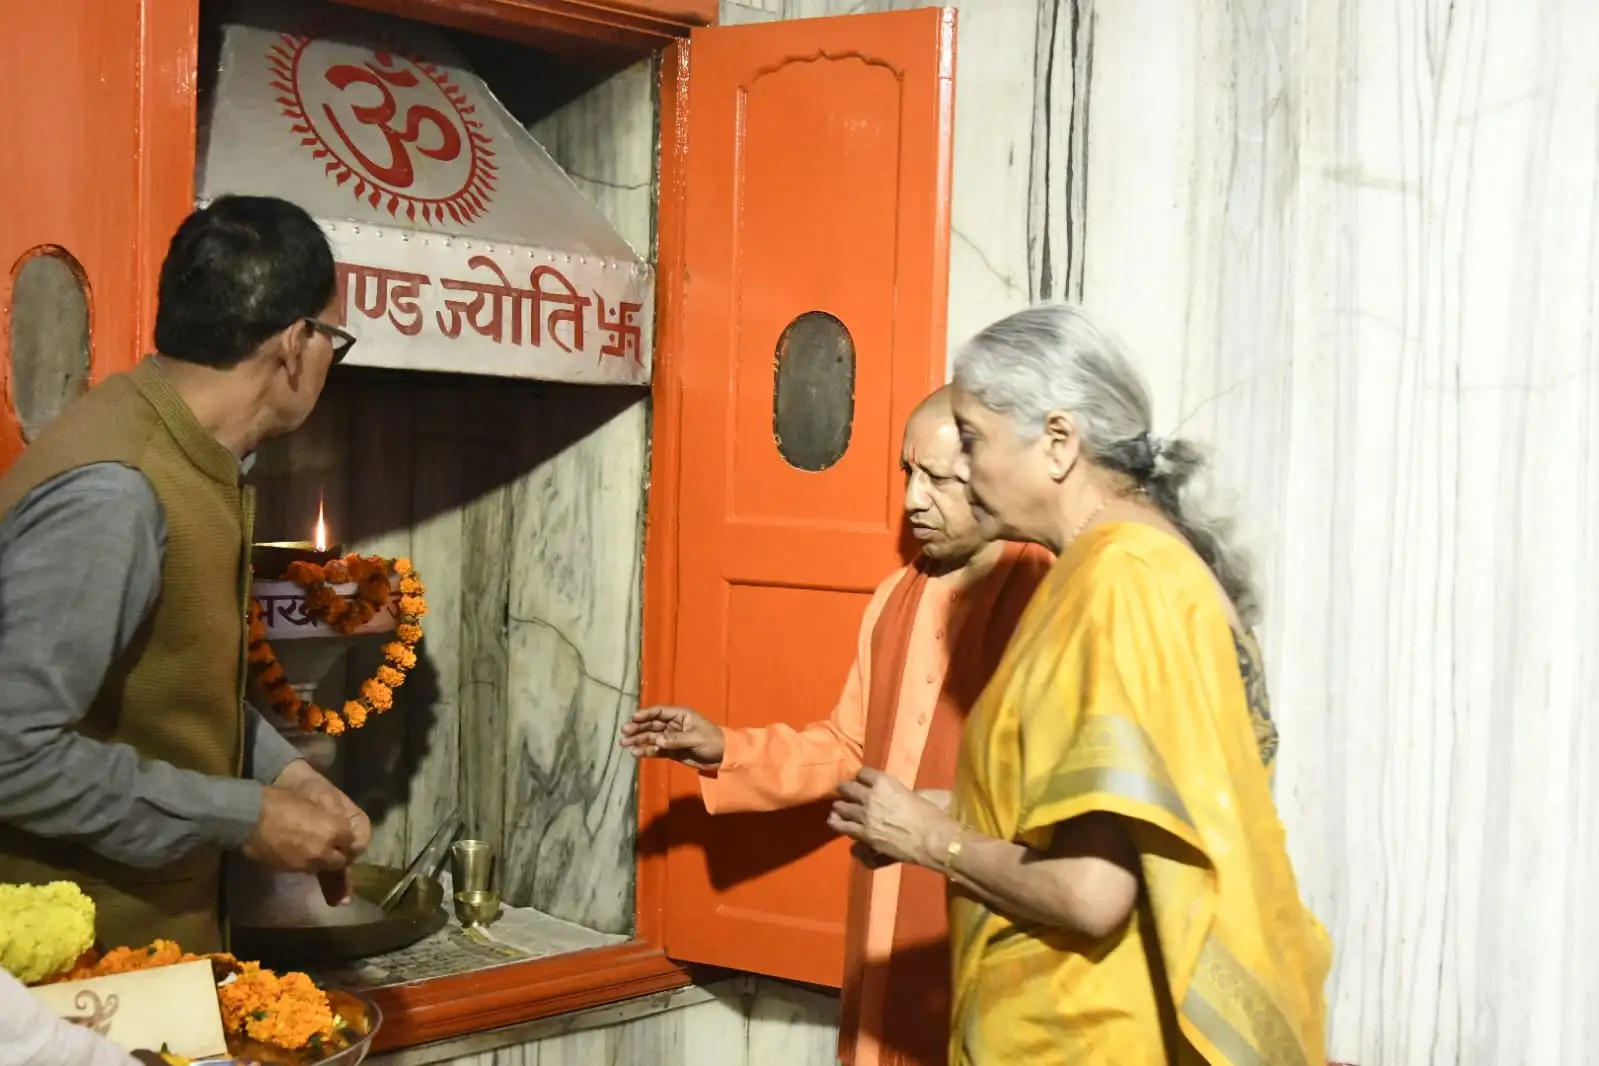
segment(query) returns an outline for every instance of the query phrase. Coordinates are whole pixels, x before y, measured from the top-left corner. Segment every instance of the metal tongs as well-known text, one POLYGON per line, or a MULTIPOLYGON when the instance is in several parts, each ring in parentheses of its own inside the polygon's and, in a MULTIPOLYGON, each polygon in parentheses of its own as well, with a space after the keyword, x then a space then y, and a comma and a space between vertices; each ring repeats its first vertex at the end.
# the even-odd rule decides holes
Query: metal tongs
POLYGON ((462 822, 457 813, 452 811, 428 843, 405 870, 399 880, 379 904, 381 911, 389 912, 397 905, 414 882, 420 877, 431 877, 440 865, 449 846, 462 827, 462 822))

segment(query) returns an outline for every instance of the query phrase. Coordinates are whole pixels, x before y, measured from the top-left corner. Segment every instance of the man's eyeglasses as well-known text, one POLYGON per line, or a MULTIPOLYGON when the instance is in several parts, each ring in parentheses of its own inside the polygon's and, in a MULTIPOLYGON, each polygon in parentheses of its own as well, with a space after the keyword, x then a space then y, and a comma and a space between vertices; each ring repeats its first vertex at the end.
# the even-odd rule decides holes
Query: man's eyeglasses
POLYGON ((336 365, 341 362, 358 338, 340 327, 307 316, 303 321, 315 331, 329 337, 332 348, 332 364, 336 365))

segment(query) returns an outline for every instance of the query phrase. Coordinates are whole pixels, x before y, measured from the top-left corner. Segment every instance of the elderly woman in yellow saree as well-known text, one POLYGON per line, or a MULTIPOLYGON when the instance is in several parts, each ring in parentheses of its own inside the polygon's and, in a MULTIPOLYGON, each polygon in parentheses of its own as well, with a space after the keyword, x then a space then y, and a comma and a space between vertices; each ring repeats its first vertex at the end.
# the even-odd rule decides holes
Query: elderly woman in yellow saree
POLYGON ((997 670, 966 723, 955 796, 918 795, 872 769, 844 787, 831 819, 869 861, 909 861, 943 872, 949 881, 954 998, 950 1066, 1225 1064, 1232 1066, 1321 1066, 1328 943, 1319 922, 1303 907, 1269 786, 1277 736, 1268 713, 1261 659, 1251 631, 1258 603, 1242 554, 1229 543, 1230 523, 1208 517, 1191 498, 1190 480, 1203 461, 1194 445, 1151 437, 1148 391, 1115 343, 1076 307, 1043 304, 997 322, 968 343, 957 359, 955 410, 965 449, 964 477, 986 534, 1038 542, 1060 557, 1023 616, 997 670))

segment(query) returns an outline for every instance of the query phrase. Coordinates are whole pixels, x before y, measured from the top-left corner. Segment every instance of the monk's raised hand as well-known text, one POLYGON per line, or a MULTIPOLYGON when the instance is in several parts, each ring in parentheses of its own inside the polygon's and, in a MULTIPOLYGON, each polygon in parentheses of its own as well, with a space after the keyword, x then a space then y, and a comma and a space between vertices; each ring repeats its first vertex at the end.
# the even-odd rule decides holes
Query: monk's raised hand
POLYGON ((621 728, 620 745, 637 758, 665 758, 677 761, 695 770, 708 771, 719 768, 724 758, 725 744, 722 728, 690 708, 664 705, 644 708, 635 713, 621 728))

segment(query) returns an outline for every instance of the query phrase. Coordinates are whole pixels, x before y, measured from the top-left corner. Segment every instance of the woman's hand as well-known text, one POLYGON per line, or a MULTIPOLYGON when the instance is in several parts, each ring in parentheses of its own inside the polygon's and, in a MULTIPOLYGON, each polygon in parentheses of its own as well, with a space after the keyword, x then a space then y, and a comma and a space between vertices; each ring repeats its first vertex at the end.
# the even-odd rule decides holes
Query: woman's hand
POLYGON ((935 803, 913 792, 887 774, 871 768, 863 768, 854 780, 841 785, 828 822, 830 828, 856 841, 878 855, 939 870, 949 844, 960 833, 960 827, 935 803))

